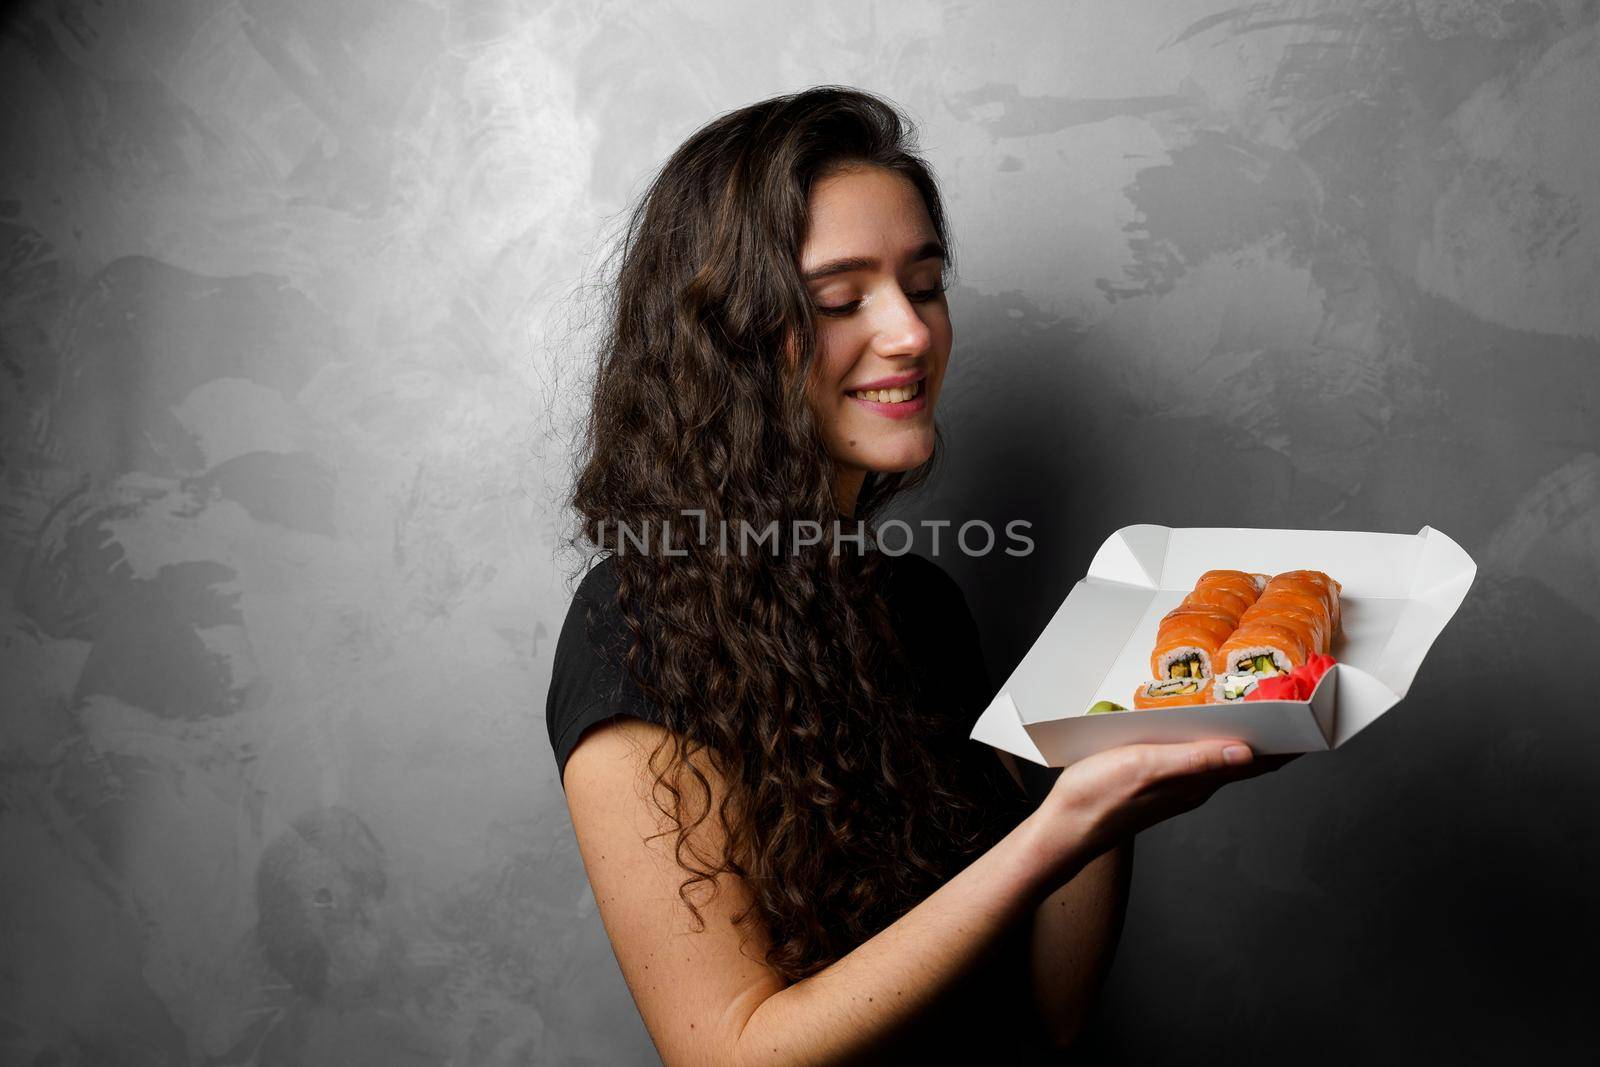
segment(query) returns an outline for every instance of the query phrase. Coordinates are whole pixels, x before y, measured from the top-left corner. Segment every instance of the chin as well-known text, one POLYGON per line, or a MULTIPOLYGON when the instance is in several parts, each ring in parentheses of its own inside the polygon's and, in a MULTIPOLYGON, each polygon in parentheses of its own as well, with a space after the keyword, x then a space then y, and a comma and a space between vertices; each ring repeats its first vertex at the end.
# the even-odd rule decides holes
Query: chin
POLYGON ((933 452, 930 446, 902 449, 876 451, 858 458, 857 465, 865 469, 885 474, 909 471, 927 462, 933 452))

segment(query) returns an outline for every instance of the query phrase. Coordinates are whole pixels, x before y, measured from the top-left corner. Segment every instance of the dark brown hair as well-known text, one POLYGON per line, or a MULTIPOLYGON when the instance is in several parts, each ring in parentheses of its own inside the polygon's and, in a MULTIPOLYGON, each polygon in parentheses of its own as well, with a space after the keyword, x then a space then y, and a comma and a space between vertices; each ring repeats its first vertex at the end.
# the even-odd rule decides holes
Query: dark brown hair
MULTIPOLYGON (((951 248, 935 179, 916 151, 911 125, 889 103, 864 92, 827 85, 756 103, 719 117, 693 134, 665 163, 630 216, 621 241, 573 501, 587 543, 610 557, 629 637, 627 672, 672 728, 651 759, 658 805, 676 831, 676 857, 686 874, 679 895, 702 923, 688 889, 728 872, 747 880, 755 901, 737 920, 762 922, 769 943, 766 963, 791 982, 816 972, 903 914, 988 842, 973 800, 947 786, 916 718, 914 685, 884 597, 883 554, 845 544, 835 552, 833 465, 804 395, 815 354, 814 308, 799 269, 811 188, 821 178, 853 165, 881 167, 902 175, 920 191, 940 243, 951 248), (777 551, 723 551, 684 511, 703 511, 706 530, 790 530, 797 520, 821 524, 820 544, 777 551), (710 760, 728 787, 717 815, 727 842, 723 856, 701 855, 690 835, 711 814, 709 781, 688 760, 697 753, 710 760), (667 524, 675 556, 616 543, 620 527, 658 534, 667 524)), ((894 495, 925 480, 933 460, 910 472, 867 475, 853 518, 871 522, 894 495)))

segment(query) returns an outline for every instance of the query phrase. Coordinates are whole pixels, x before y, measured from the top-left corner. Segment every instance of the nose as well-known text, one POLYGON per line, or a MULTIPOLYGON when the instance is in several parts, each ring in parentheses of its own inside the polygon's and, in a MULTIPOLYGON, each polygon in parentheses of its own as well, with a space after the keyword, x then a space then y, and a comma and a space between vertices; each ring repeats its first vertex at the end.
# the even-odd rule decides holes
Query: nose
POLYGON ((932 334, 913 303, 901 292, 897 297, 879 304, 879 319, 875 322, 874 347, 878 354, 886 357, 923 354, 931 344, 932 334))

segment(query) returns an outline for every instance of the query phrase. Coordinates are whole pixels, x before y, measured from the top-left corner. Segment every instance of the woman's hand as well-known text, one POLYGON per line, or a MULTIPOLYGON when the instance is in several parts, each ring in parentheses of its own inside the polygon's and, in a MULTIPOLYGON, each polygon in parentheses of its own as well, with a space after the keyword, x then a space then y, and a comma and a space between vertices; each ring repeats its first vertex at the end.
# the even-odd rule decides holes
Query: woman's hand
POLYGON ((1118 747, 1085 758, 1065 768, 1032 818, 1039 821, 1046 848, 1059 851, 1054 858, 1066 878, 1110 847, 1159 822, 1199 806, 1224 784, 1272 771, 1294 759, 1296 755, 1257 757, 1243 740, 1220 739, 1180 743, 1137 744, 1118 747))

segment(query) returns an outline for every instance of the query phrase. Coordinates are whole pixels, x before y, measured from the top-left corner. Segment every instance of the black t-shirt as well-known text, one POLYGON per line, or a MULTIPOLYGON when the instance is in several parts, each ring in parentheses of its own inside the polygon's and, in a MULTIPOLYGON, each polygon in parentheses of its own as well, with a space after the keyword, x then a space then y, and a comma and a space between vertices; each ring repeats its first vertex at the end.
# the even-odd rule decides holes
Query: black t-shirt
MULTIPOLYGON (((887 558, 885 592, 899 637, 915 670, 929 727, 927 742, 952 774, 947 781, 993 808, 992 836, 997 841, 1036 807, 1059 772, 1019 759, 1025 787, 1020 790, 991 747, 967 736, 993 695, 974 620, 960 588, 937 563, 910 553, 887 558)), ((629 635, 615 600, 615 578, 608 558, 588 571, 578 588, 559 637, 546 709, 547 728, 560 775, 586 729, 619 714, 663 724, 664 719, 633 683, 621 665, 629 635)), ((1027 1007, 1026 927, 997 942, 987 963, 946 993, 948 1009, 937 1013, 947 1024, 920 1036, 930 1059, 957 1055, 1017 1064, 1053 1062, 1027 1007)))
MULTIPOLYGON (((885 596, 927 705, 928 744, 947 759, 956 780, 995 807, 997 820, 1008 829, 1035 807, 1055 774, 1021 760, 1026 791, 1019 790, 991 747, 968 737, 972 726, 993 696, 975 622, 960 587, 937 563, 912 553, 887 557, 885 596)), ((587 729, 618 714, 660 723, 665 720, 656 707, 645 698, 622 666, 630 638, 615 600, 616 586, 610 559, 605 557, 586 574, 576 591, 558 639, 546 707, 547 728, 560 777, 572 751, 587 729)))

